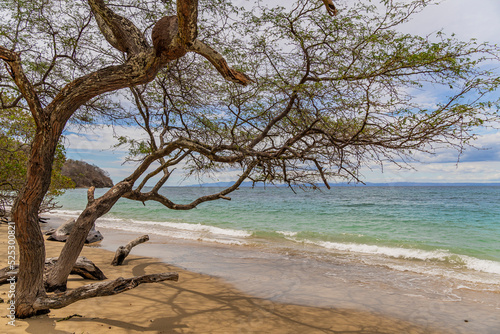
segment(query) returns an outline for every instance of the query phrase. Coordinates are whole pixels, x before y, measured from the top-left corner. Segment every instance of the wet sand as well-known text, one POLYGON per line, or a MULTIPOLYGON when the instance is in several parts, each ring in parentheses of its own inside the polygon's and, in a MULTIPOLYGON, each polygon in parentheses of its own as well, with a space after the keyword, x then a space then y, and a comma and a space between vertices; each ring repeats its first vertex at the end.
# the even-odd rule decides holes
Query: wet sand
MULTIPOLYGON (((423 326, 373 312, 343 308, 322 308, 280 303, 247 295, 221 279, 211 276, 191 272, 164 263, 154 258, 130 255, 122 266, 114 267, 110 265, 114 253, 100 248, 85 247, 82 254, 93 261, 111 279, 163 272, 179 272, 179 282, 168 282, 144 284, 132 290, 113 296, 95 298, 79 301, 62 309, 52 310, 49 314, 29 319, 16 319, 14 327, 8 325, 7 312, 7 304, 3 304, 1 315, 0 332, 5 333, 181 333, 446 333, 450 331, 423 326), (81 315, 67 320, 62 319, 75 314, 81 315)), ((0 258, 4 268, 7 264, 7 225, 0 225, 0 258)), ((57 257, 64 243, 47 241, 46 246, 47 257, 57 257)), ((68 287, 73 288, 94 282, 75 276, 70 276, 68 287)), ((7 303, 8 284, 0 287, 0 296, 7 303)))

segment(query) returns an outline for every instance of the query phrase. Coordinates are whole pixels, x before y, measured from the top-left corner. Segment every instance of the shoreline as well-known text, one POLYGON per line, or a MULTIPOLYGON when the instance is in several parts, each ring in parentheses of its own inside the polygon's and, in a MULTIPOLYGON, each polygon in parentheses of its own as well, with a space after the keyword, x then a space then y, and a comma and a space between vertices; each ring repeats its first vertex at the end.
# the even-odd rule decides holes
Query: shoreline
MULTIPOLYGON (((211 276, 199 274, 174 267, 154 258, 138 256, 131 253, 123 266, 114 267, 109 264, 114 255, 113 252, 94 247, 84 247, 82 254, 96 263, 110 279, 135 276, 147 273, 174 271, 179 273, 179 282, 173 283, 168 282, 145 284, 127 292, 112 296, 95 298, 79 301, 64 308, 52 311, 48 314, 27 319, 16 319, 16 328, 7 324, 6 307, 2 313, 3 323, 0 327, 4 333, 77 333, 100 333, 104 332, 117 333, 305 333, 323 333, 349 331, 363 333, 445 333, 446 331, 420 326, 413 323, 371 312, 352 309, 311 307, 280 303, 247 295, 221 279, 211 276), (57 321, 74 314, 83 316, 61 321, 57 321)), ((7 264, 7 225, 3 223, 0 227, 0 258, 7 264)), ((46 241, 46 251, 47 257, 57 256, 64 243, 46 241)), ((72 288, 94 282, 70 275, 68 286, 72 288)), ((7 302, 8 285, 1 285, 0 296, 7 302)))
MULTIPOLYGON (((414 280, 419 281, 422 275, 407 273, 399 273, 389 270, 389 275, 396 274, 402 276, 393 278, 400 281, 412 277, 401 289, 395 289, 376 277, 379 272, 387 272, 387 268, 376 268, 360 264, 342 263, 332 267, 330 262, 324 268, 320 261, 310 262, 310 258, 301 256, 297 258, 297 254, 283 255, 249 247, 181 240, 150 234, 150 241, 137 247, 134 254, 155 257, 166 263, 171 263, 193 272, 207 274, 230 284, 247 295, 274 303, 326 309, 342 309, 348 311, 365 312, 413 324, 425 333, 470 333, 497 334, 497 330, 500 326, 500 304, 498 304, 498 292, 484 294, 480 292, 479 297, 486 296, 490 304, 470 300, 478 296, 475 291, 461 288, 464 298, 454 299, 453 291, 442 295, 421 290, 417 291, 411 286, 414 280), (351 276, 356 276, 361 271, 374 271, 374 281, 346 280, 337 273, 341 271, 351 272, 351 276)), ((120 240, 131 240, 140 235, 132 232, 100 228, 108 242, 103 244, 102 249, 115 250, 120 240)), ((387 328, 379 328, 366 333, 386 333, 387 328)), ((444 283, 440 288, 446 289, 448 284, 443 277, 444 283)), ((403 330, 399 333, 408 333, 403 330)))
MULTIPOLYGON (((414 290, 413 279, 419 284, 420 276, 391 276, 380 279, 376 275, 394 275, 395 271, 351 262, 352 258, 343 259, 333 267, 329 261, 325 267, 320 260, 310 258, 299 250, 284 254, 277 250, 263 249, 172 238, 145 231, 141 233, 108 228, 98 221, 98 228, 105 237, 102 242, 84 247, 82 254, 96 263, 110 279, 171 271, 180 272, 179 283, 168 283, 168 289, 182 287, 177 292, 196 294, 188 309, 210 314, 210 319, 196 320, 196 324, 191 324, 191 318, 180 321, 184 329, 172 328, 163 321, 156 327, 144 321, 136 320, 138 314, 144 314, 145 309, 153 309, 157 319, 178 318, 176 305, 165 304, 158 296, 162 295, 167 300, 177 300, 161 284, 146 284, 123 294, 137 300, 140 289, 142 306, 125 316, 95 310, 95 305, 117 310, 121 307, 114 302, 115 298, 125 305, 130 304, 122 294, 104 298, 100 297, 78 302, 41 318, 17 321, 23 329, 6 327, 7 333, 80 333, 79 327, 63 327, 70 322, 75 326, 92 324, 90 333, 101 333, 106 323, 121 323, 116 328, 112 325, 112 333, 236 333, 321 333, 350 331, 354 328, 371 328, 353 332, 366 333, 496 333, 500 325, 500 305, 498 301, 498 291, 479 295, 488 297, 471 303, 471 291, 460 289, 466 298, 454 299, 454 290, 443 295, 414 290), (150 241, 133 248, 123 267, 113 267, 109 264, 117 248, 146 233, 150 236, 150 241), (239 302, 228 305, 226 300, 220 301, 223 320, 211 315, 211 311, 202 311, 206 302, 219 301, 219 295, 239 302), (408 282, 398 289, 387 285, 387 278, 408 282), (76 313, 85 317, 59 322, 55 321, 76 313), (360 280, 358 275, 368 273, 373 276, 373 281, 360 280), (196 289, 185 289, 183 279, 196 285, 196 289), (78 305, 91 305, 95 311, 85 314, 81 313, 87 306, 78 305), (226 308, 233 310, 243 308, 243 312, 231 314, 226 308), (157 315, 159 306, 166 311, 157 315), (221 322, 227 323, 227 328, 220 326, 221 322)), ((49 224, 40 224, 43 230, 58 226, 69 217, 49 213, 49 224)), ((6 225, 0 225, 0 259, 4 257, 7 265, 6 225)), ((57 256, 64 243, 47 241, 47 257, 57 256)), ((70 275, 70 287, 92 283, 70 275)), ((0 297, 5 299, 6 286, 0 286, 0 297)), ((444 286, 439 287, 446 289, 447 280, 443 277, 444 286)), ((126 308, 137 308, 134 303, 126 308)))

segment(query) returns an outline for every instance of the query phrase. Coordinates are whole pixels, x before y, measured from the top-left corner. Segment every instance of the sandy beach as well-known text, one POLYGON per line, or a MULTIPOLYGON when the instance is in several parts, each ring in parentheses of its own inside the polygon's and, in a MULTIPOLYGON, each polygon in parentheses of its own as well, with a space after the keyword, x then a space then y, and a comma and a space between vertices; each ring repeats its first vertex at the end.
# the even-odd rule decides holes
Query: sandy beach
MULTIPOLYGON (((231 285, 218 278, 191 272, 163 263, 157 259, 130 255, 122 266, 114 267, 110 265, 114 253, 99 248, 85 247, 82 254, 91 260, 102 269, 109 279, 154 273, 175 271, 179 273, 179 282, 168 282, 142 285, 130 291, 114 296, 96 298, 80 301, 62 309, 52 310, 49 314, 25 320, 16 319, 16 327, 8 326, 7 309, 3 307, 0 331, 4 333, 434 333, 443 333, 443 331, 422 327, 408 322, 378 314, 351 309, 319 308, 277 303, 247 295, 239 291, 231 285), (79 315, 66 320, 62 319, 75 314, 79 315)), ((0 225, 0 257, 7 265, 7 225, 0 225)), ((46 241, 47 257, 57 257, 64 243, 46 241)), ((70 276, 69 289, 93 282, 76 276, 70 276)), ((0 287, 0 296, 6 303, 8 286, 4 285, 0 287)))

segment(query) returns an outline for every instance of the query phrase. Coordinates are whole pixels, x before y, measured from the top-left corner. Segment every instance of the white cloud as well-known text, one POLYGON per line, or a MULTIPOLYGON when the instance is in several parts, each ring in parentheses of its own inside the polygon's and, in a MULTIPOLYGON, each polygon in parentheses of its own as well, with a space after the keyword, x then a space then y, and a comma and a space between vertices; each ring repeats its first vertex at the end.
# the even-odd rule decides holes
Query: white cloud
POLYGON ((364 170, 363 173, 367 182, 379 183, 398 182, 431 182, 462 183, 467 183, 471 182, 476 183, 500 182, 500 161, 488 161, 479 163, 475 162, 450 163, 414 164, 415 170, 402 170, 393 165, 386 165, 382 174, 381 169, 373 169, 372 171, 364 170))
POLYGON ((123 152, 128 151, 128 148, 124 146, 113 148, 118 142, 117 136, 127 136, 136 139, 143 139, 147 138, 144 130, 137 126, 110 126, 102 125, 89 128, 77 129, 70 126, 65 130, 65 145, 76 151, 102 150, 101 151, 113 149, 115 151, 119 151, 123 152))
POLYGON ((500 37, 498 33, 500 30, 500 20, 498 19, 500 12, 500 1, 496 0, 446 0, 437 5, 428 6, 422 12, 415 15, 411 21, 402 26, 401 30, 408 33, 423 35, 431 34, 436 32, 442 30, 448 34, 455 33, 457 38, 464 40, 475 38, 481 41, 487 41, 493 43, 500 43, 500 37))

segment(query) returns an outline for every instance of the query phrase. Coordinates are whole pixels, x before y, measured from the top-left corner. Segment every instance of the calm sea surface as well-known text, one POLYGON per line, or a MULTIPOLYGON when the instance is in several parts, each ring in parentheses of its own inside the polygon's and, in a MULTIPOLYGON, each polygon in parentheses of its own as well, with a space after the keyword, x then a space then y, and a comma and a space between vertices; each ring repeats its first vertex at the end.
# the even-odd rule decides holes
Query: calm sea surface
MULTIPOLYGON (((341 254, 374 265, 382 264, 396 270, 416 272, 463 279, 470 282, 500 285, 500 187, 455 187, 435 186, 431 187, 335 187, 330 190, 294 192, 287 188, 242 188, 231 194, 232 201, 222 200, 204 203, 191 211, 176 211, 167 209, 154 202, 141 203, 123 199, 118 202, 108 214, 98 221, 98 226, 135 232, 156 234, 173 238, 196 240, 208 243, 230 244, 236 247, 244 245, 277 250, 300 250, 328 260, 328 256, 341 254)), ((168 187, 162 190, 163 194, 177 203, 188 203, 200 196, 219 191, 223 188, 168 187)), ((74 216, 85 207, 86 199, 86 189, 68 190, 60 199, 61 209, 55 212, 60 215, 74 216)), ((96 195, 106 190, 98 189, 96 195)))
MULTIPOLYGON (((320 307, 352 308, 382 313, 416 323, 429 329, 438 328, 451 333, 499 333, 500 321, 500 187, 456 187, 435 186, 431 187, 335 187, 330 190, 294 192, 285 188, 243 188, 231 194, 232 201, 222 200, 204 203, 191 211, 173 211, 153 202, 142 203, 121 199, 108 214, 98 220, 96 224, 105 237, 99 246, 114 252, 119 245, 145 233, 149 234, 151 241, 133 249, 134 254, 159 258, 163 261, 193 271, 220 277, 253 296, 276 301, 320 307)), ((69 190, 60 199, 61 209, 55 211, 49 225, 78 215, 86 204, 86 189, 69 190)), ((189 203, 198 197, 218 192, 223 188, 168 187, 162 190, 163 194, 176 203, 189 203)), ((95 196, 104 193, 105 189, 98 189, 95 196)))

